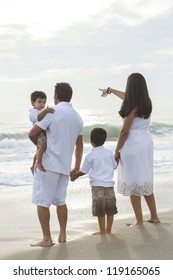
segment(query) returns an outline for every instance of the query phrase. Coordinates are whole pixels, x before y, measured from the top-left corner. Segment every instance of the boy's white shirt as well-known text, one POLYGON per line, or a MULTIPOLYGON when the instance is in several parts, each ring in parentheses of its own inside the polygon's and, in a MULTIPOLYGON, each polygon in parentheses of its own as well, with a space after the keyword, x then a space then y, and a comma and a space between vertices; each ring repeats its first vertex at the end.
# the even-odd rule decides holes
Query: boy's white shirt
POLYGON ((89 175, 90 184, 92 187, 97 186, 109 187, 113 187, 115 182, 114 179, 114 170, 117 166, 117 162, 116 162, 112 151, 108 149, 107 150, 104 146, 101 146, 93 148, 91 152, 87 154, 85 158, 81 169, 79 170, 82 172, 89 175))

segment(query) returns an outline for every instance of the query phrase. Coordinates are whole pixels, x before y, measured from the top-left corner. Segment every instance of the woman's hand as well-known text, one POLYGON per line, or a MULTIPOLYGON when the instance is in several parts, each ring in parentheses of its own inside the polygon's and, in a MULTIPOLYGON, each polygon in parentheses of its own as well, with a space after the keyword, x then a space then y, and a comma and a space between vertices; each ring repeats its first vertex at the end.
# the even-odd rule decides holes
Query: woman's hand
POLYGON ((114 157, 117 162, 118 163, 120 159, 120 152, 119 151, 115 151, 114 157))
POLYGON ((100 89, 99 87, 100 92, 101 90, 102 92, 101 96, 104 97, 105 97, 110 93, 107 91, 107 87, 106 89, 100 89))

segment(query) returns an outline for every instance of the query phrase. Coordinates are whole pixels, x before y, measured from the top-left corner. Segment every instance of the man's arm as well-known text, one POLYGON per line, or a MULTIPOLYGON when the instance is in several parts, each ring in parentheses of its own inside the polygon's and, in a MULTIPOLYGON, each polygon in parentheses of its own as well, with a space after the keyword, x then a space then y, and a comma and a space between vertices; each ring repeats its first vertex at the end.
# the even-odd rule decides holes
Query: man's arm
POLYGON ((82 158, 83 152, 83 136, 81 135, 79 136, 78 137, 76 142, 75 153, 75 167, 73 167, 77 170, 81 169, 80 168, 82 158))
POLYGON ((80 170, 80 168, 83 152, 83 136, 81 135, 79 136, 78 137, 76 142, 75 153, 75 165, 73 169, 71 170, 70 175, 72 176, 80 170))
POLYGON ((42 130, 39 126, 35 125, 34 125, 32 129, 30 131, 28 135, 29 139, 36 145, 37 144, 37 140, 38 136, 42 130))

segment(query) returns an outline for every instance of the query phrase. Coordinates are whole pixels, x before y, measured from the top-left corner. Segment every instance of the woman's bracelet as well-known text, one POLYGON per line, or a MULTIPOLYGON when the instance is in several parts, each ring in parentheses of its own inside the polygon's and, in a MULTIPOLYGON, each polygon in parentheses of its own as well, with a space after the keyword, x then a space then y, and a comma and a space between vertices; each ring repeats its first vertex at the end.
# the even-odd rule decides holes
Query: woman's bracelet
POLYGON ((107 90, 107 94, 111 94, 110 87, 108 87, 107 90))

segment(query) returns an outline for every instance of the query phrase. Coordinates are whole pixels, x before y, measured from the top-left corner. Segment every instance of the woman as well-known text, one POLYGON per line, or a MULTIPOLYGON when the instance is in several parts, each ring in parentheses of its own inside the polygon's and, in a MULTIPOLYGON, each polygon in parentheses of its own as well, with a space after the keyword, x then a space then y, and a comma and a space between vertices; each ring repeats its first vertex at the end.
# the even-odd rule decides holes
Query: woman
POLYGON ((136 222, 132 225, 140 228, 144 228, 141 201, 141 197, 143 195, 149 208, 151 217, 146 221, 154 223, 160 223, 157 213, 153 191, 153 142, 152 137, 148 129, 150 122, 150 117, 152 110, 152 103, 149 96, 146 82, 143 76, 138 73, 133 73, 128 78, 125 93, 109 87, 102 90, 102 96, 112 93, 114 94, 123 100, 119 113, 123 120, 123 125, 119 137, 115 151, 115 159, 119 161, 118 184, 118 192, 124 195, 130 196, 131 203, 136 217, 136 222))

